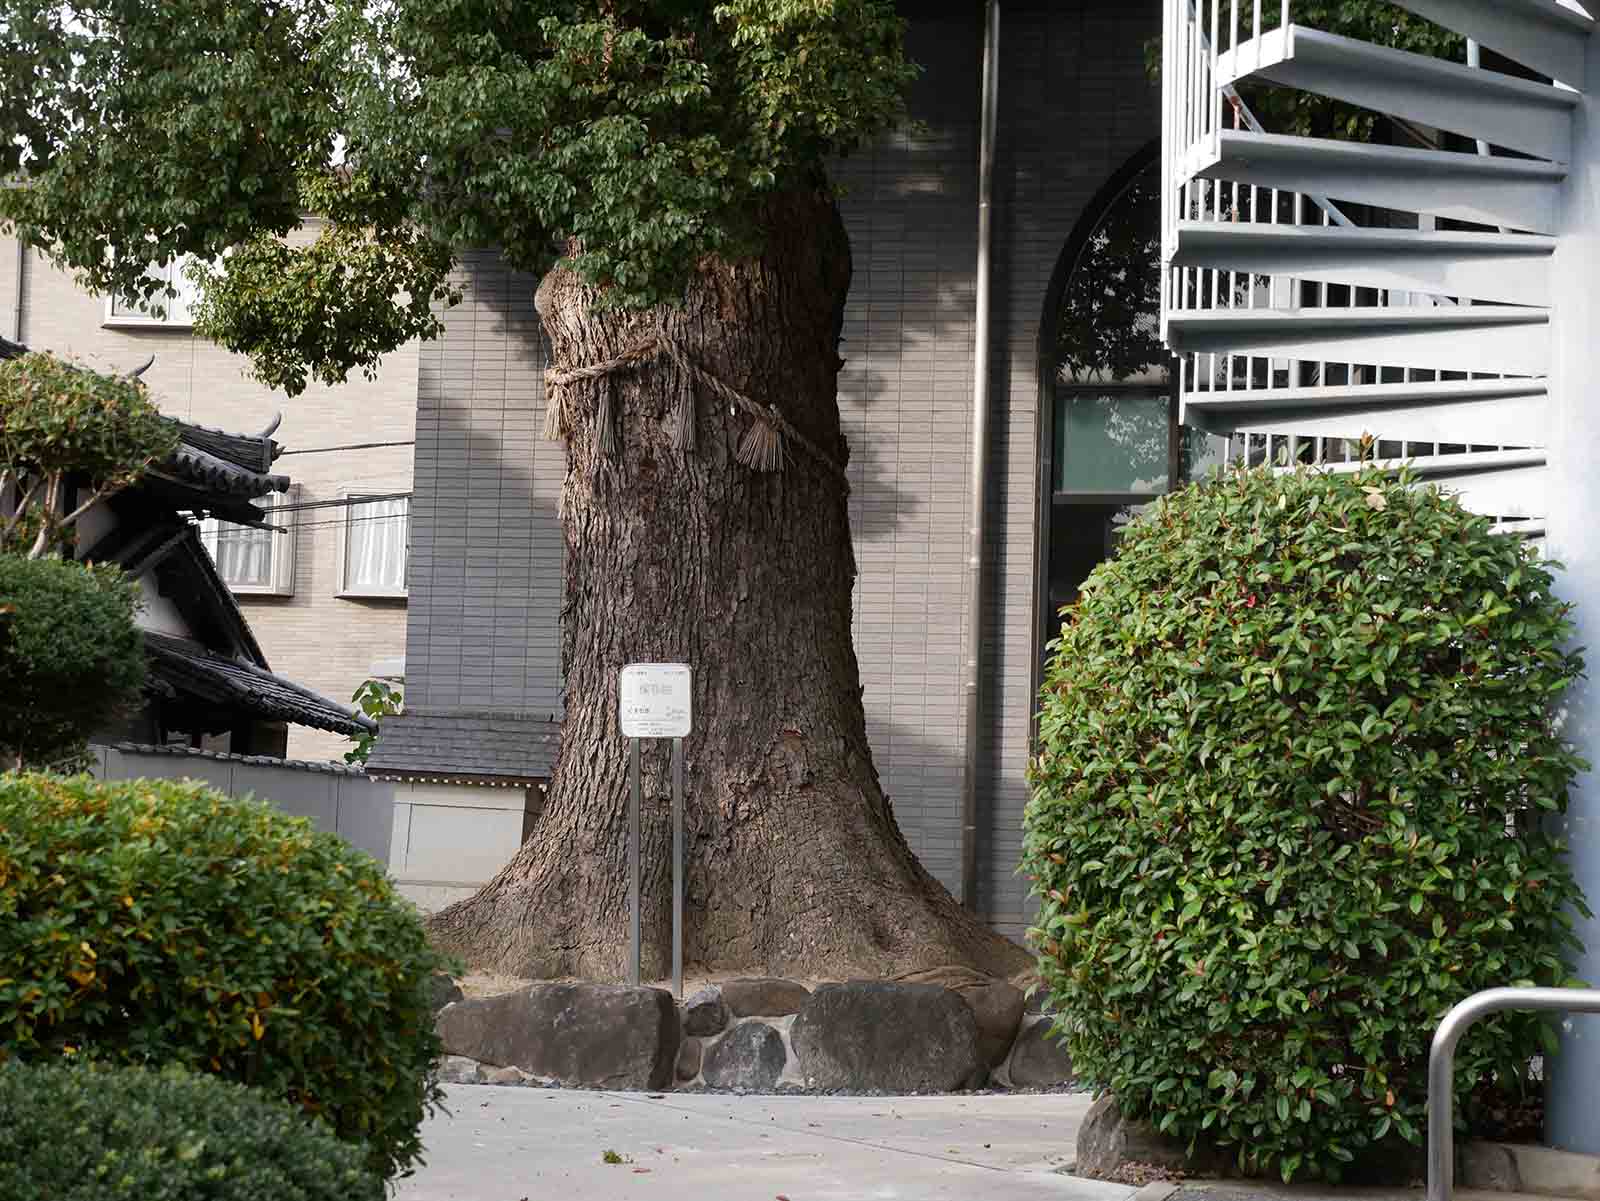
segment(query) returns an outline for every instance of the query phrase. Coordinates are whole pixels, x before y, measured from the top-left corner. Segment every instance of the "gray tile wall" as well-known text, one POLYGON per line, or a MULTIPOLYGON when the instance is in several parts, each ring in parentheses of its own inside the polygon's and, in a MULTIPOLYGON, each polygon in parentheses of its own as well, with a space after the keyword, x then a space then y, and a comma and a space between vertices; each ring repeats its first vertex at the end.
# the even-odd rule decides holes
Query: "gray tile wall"
POLYGON ((492 252, 466 254, 458 278, 464 292, 463 303, 445 313, 446 335, 422 348, 419 375, 411 583, 407 638, 408 704, 425 709, 499 710, 545 717, 559 711, 559 629, 562 545, 556 509, 565 468, 563 447, 542 440, 545 350, 532 300, 536 279, 508 270, 492 252))
MULTIPOLYGON (((912 98, 912 113, 928 127, 917 137, 900 136, 841 166, 856 271, 845 335, 841 404, 852 445, 853 518, 860 572, 856 595, 856 636, 875 757, 907 837, 929 868, 953 889, 959 885, 959 813, 965 738, 960 713, 971 419, 981 5, 915 5, 909 51, 927 69, 912 98)), ((1039 392, 1038 342, 1051 275, 1083 209, 1112 174, 1159 132, 1159 92, 1143 71, 1144 43, 1160 30, 1160 0, 1087 0, 1080 4, 1006 4, 1001 35, 1000 105, 995 184, 989 529, 980 831, 979 907, 1000 930, 1020 937, 1029 915, 1025 882, 1018 877, 1034 652, 1034 550, 1039 392)))
MULTIPOLYGON (((852 450, 852 519, 860 571, 855 592, 855 629, 871 737, 880 772, 911 845, 947 886, 957 887, 963 740, 960 700, 972 368, 981 5, 951 1, 911 5, 910 53, 927 68, 911 103, 925 130, 889 138, 839 167, 856 270, 844 333, 841 407, 852 450)), ((1020 937, 1029 914, 1025 883, 1016 876, 1032 696, 1038 340, 1050 276, 1086 204, 1113 173, 1159 131, 1158 91, 1144 71, 1144 43, 1160 31, 1160 0, 1086 0, 1073 6, 1037 1, 1005 5, 996 186, 989 568, 980 833, 980 906, 997 928, 1020 937)), ((543 714, 559 706, 560 533, 555 515, 563 467, 561 446, 541 441, 543 360, 531 300, 534 283, 482 253, 464 264, 467 301, 447 315, 448 335, 421 352, 407 682, 418 706, 543 714)))

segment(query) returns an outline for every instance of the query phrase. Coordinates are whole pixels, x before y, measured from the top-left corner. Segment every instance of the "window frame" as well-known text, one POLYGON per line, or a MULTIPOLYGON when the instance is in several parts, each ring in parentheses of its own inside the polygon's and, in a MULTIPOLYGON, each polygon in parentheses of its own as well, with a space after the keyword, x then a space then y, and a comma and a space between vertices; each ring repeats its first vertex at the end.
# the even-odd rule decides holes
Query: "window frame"
MULTIPOLYGON (((188 330, 193 329, 193 314, 187 304, 183 317, 174 316, 173 310, 178 298, 164 296, 161 301, 167 309, 167 316, 157 317, 148 312, 128 309, 128 298, 108 294, 104 299, 103 328, 142 328, 188 330), (119 311, 118 305, 125 306, 119 311)), ((151 265, 146 275, 159 278, 167 285, 176 289, 182 272, 195 259, 193 255, 181 254, 162 266, 151 265)))
POLYGON ((385 488, 380 486, 343 487, 338 490, 338 497, 343 502, 341 519, 338 524, 337 555, 338 588, 334 595, 340 599, 361 601, 382 600, 408 601, 409 596, 410 538, 410 509, 414 494, 410 487, 385 488), (348 575, 351 524, 360 506, 349 502, 373 497, 403 493, 406 506, 404 517, 405 524, 403 581, 398 589, 356 588, 351 586, 348 575))
POLYGON ((237 525, 210 517, 201 520, 200 536, 222 581, 234 596, 272 596, 289 597, 295 594, 295 556, 297 537, 295 523, 292 519, 279 523, 272 520, 280 509, 297 501, 300 491, 300 484, 291 484, 287 492, 269 494, 255 502, 265 509, 268 523, 287 525, 286 532, 271 532, 270 582, 266 584, 235 584, 222 575, 216 552, 217 537, 223 525, 237 525))

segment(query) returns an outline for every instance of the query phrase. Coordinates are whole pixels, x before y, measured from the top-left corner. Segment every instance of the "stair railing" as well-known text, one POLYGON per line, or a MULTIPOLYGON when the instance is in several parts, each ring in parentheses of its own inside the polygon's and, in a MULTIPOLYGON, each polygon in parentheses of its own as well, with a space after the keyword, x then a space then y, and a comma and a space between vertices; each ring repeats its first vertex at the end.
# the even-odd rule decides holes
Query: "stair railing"
MULTIPOLYGON (((1255 46, 1258 67, 1272 49, 1271 34, 1278 33, 1285 42, 1277 51, 1285 54, 1292 20, 1290 0, 1279 0, 1276 26, 1266 26, 1262 0, 1166 0, 1162 46, 1163 108, 1162 335, 1172 311, 1271 308, 1301 309, 1456 304, 1460 298, 1376 289, 1333 288, 1327 283, 1216 268, 1174 266, 1180 221, 1356 228, 1357 223, 1327 196, 1200 178, 1200 173, 1221 155, 1221 134, 1227 129, 1258 134, 1268 132, 1232 84, 1217 85, 1221 55, 1234 54, 1233 77, 1243 73, 1237 56, 1255 46)), ((1178 358, 1179 395, 1325 385, 1343 386, 1435 380, 1440 372, 1345 362, 1316 361, 1193 351, 1178 358)), ((1289 437, 1286 444, 1294 461, 1343 457, 1342 438, 1289 437)), ((1274 461, 1274 435, 1263 435, 1268 461, 1274 461)), ((1404 457, 1434 449, 1403 445, 1404 457)), ((1255 459, 1246 441, 1245 457, 1255 459)))

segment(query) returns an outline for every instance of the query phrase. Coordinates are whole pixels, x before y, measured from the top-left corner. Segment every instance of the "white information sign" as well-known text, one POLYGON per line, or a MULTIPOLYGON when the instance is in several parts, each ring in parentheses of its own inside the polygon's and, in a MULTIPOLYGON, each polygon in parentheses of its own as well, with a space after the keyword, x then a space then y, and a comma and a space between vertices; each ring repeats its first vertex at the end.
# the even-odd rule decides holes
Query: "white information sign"
POLYGON ((683 738, 691 733, 692 684, 691 669, 687 664, 629 664, 620 671, 619 714, 622 735, 631 738, 683 738))

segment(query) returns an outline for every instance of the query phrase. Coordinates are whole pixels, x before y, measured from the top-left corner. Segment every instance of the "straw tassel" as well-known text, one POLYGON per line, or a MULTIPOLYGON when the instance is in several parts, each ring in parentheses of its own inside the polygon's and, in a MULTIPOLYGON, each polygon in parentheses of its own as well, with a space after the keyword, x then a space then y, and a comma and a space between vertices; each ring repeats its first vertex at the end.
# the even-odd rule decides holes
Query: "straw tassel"
POLYGON ((600 454, 608 459, 614 457, 618 449, 613 410, 613 389, 608 381, 602 380, 599 386, 600 392, 596 418, 597 426, 597 443, 600 454))
POLYGON ((738 461, 753 470, 767 472, 780 470, 783 460, 783 446, 781 433, 765 421, 757 419, 752 421, 738 447, 735 456, 738 461))
POLYGON ((671 426, 671 440, 675 449, 683 453, 690 453, 695 449, 697 440, 696 395, 692 377, 686 372, 680 372, 680 386, 671 426))
POLYGON ((565 441, 570 428, 567 416, 566 386, 552 379, 547 375, 544 439, 548 441, 565 441))

